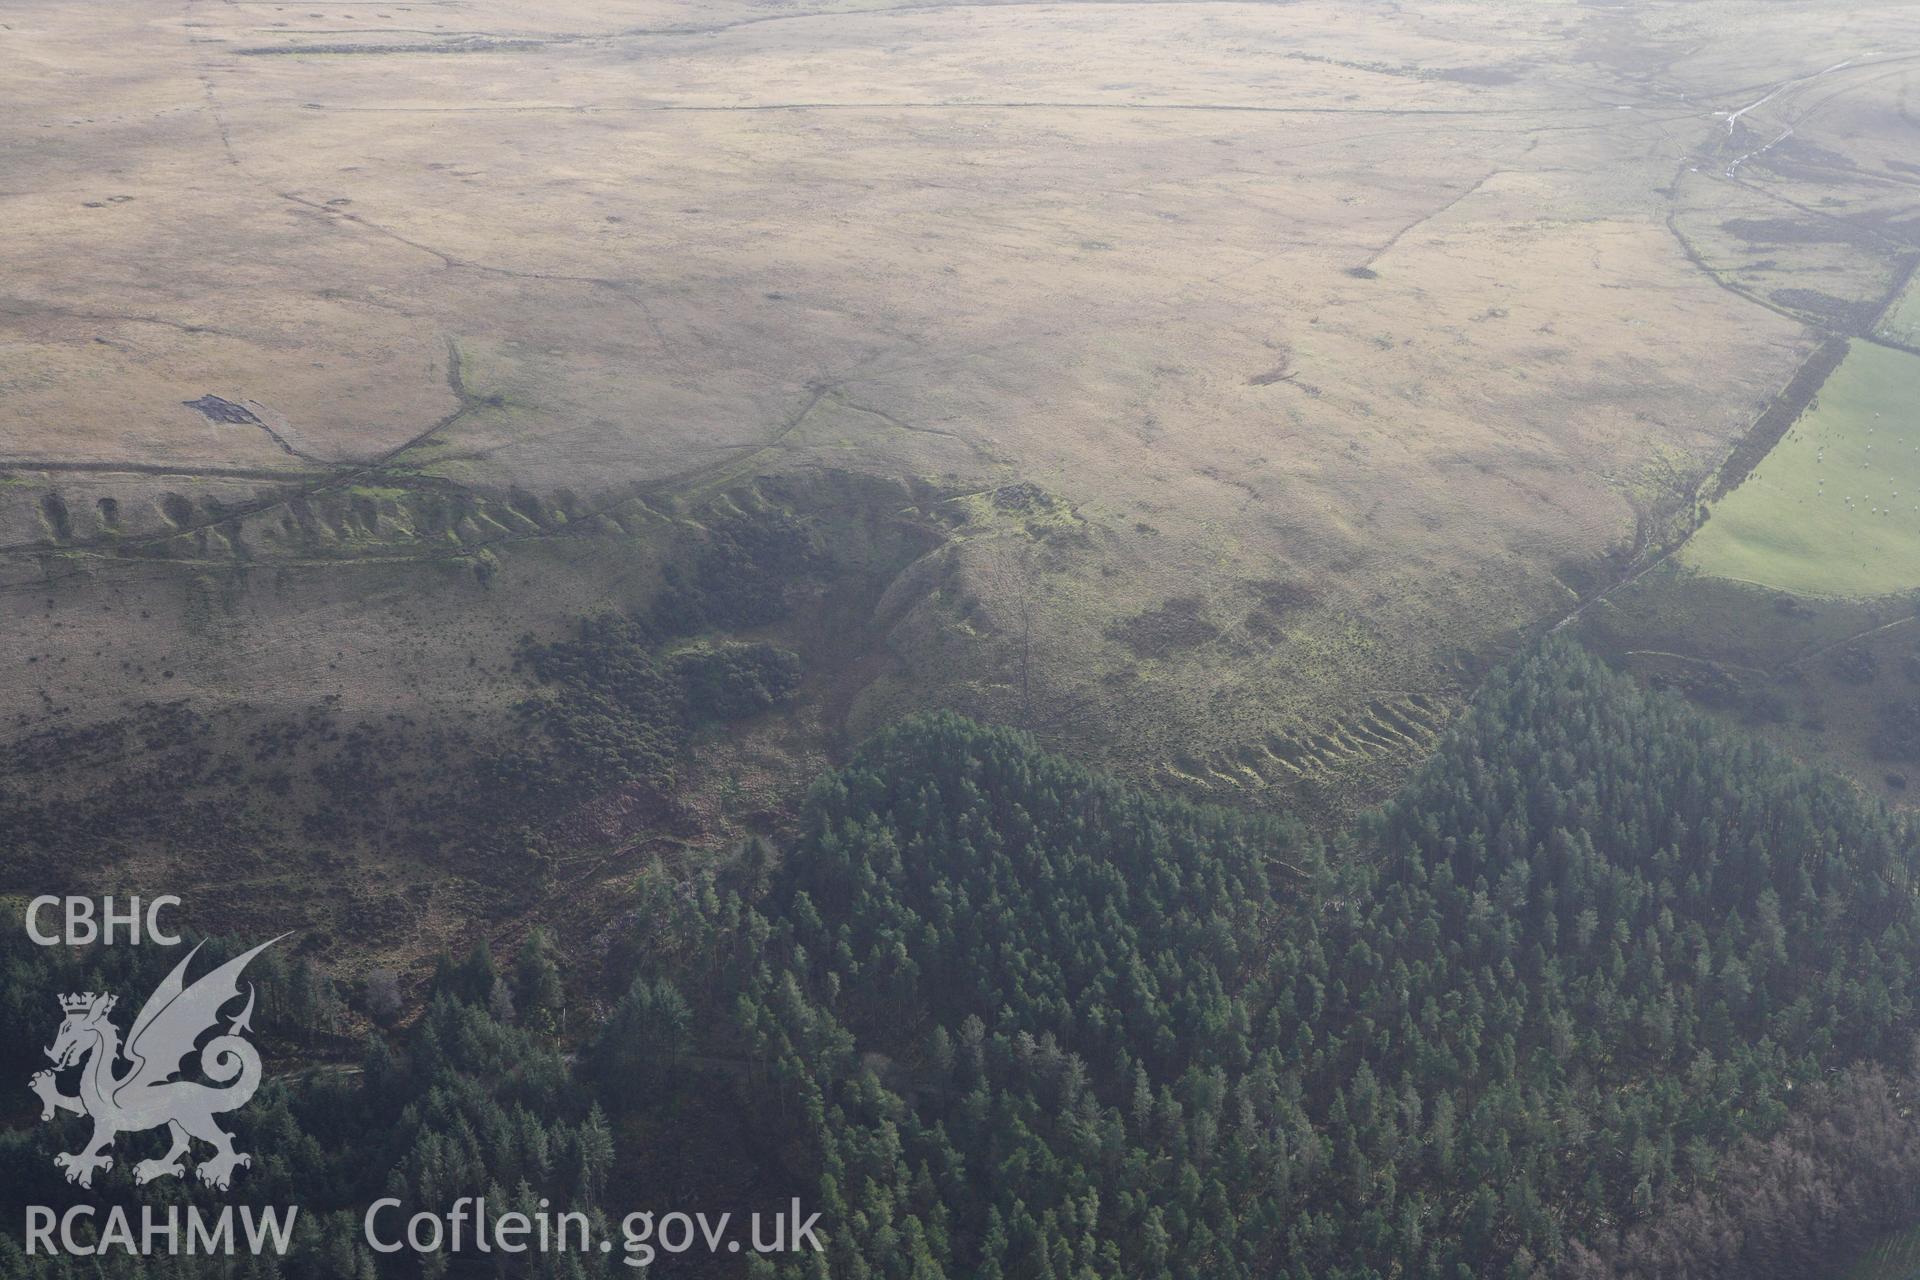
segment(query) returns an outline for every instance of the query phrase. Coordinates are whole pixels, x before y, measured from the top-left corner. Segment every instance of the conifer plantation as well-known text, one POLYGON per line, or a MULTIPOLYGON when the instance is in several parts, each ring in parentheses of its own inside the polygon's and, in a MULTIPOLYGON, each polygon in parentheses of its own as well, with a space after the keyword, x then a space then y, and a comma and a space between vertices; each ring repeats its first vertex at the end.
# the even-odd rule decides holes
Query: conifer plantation
MULTIPOLYGON (((1782 1277, 1810 1275, 1838 1242, 1912 1221, 1920 1166, 1914 974, 1920 969, 1915 830, 1843 780, 1804 769, 1613 673, 1569 642, 1555 642, 1491 680, 1431 763, 1392 801, 1328 845, 1294 822, 1154 797, 1040 751, 1022 734, 934 714, 887 729, 814 787, 789 847, 751 846, 715 876, 645 879, 635 925, 607 961, 621 995, 590 1028, 577 1025, 541 938, 500 965, 484 952, 442 966, 425 1016, 370 1041, 363 1069, 273 1081, 243 1124, 263 1160, 243 1192, 264 1204, 296 1187, 309 1212, 286 1260, 25 1261, 0 1241, 7 1275, 411 1276, 420 1258, 376 1258, 360 1240, 357 1207, 382 1194, 427 1207, 476 1194, 503 1208, 544 1197, 608 1220, 661 1196, 661 1169, 742 1211, 799 1199, 823 1214, 828 1250, 818 1258, 663 1259, 657 1273, 1015 1280, 1625 1276, 1782 1277)), ((52 1127, 8 1134, 0 1156, 9 1202, 59 1202, 52 1127)), ((291 1044, 328 1015, 326 981, 295 964, 273 971, 270 1033, 291 1044)), ((52 966, 129 963, 99 952, 74 962, 14 948, 8 990, 34 992, 85 978, 52 966)), ((516 1275, 621 1275, 618 1255, 534 1255, 516 1275)), ((37 1008, 6 1008, 10 1071, 29 1066, 37 1008)))

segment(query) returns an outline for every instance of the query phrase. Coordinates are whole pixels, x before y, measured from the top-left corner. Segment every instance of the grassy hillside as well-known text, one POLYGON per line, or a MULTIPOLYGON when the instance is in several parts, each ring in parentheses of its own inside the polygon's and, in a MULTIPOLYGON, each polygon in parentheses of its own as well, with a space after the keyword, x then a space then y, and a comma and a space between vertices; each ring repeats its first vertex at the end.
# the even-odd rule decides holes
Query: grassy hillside
POLYGON ((1917 68, 1888 51, 1914 42, 1915 15, 1871 0, 1626 6, 1433 0, 1359 10, 1340 2, 1070 5, 461 0, 459 17, 197 5, 20 0, 9 7, 0 144, 26 167, 4 194, 0 318, 0 722, 81 733, 149 699, 241 704, 339 697, 345 719, 396 711, 427 721, 464 702, 459 673, 505 666, 522 630, 553 638, 577 616, 632 605, 676 516, 736 487, 848 474, 931 494, 967 520, 941 561, 952 591, 885 620, 890 659, 850 674, 813 749, 936 705, 1025 726, 1086 761, 1211 800, 1350 815, 1402 782, 1487 668, 1600 589, 1690 511, 1694 494, 1817 344, 1863 326, 1911 256, 1904 116, 1917 68), (989 495, 1036 490, 1046 510, 1006 512, 989 495))
POLYGON ((1737 489, 1713 507, 1706 523, 1681 552, 1682 561, 1702 573, 1812 597, 1880 596, 1920 588, 1920 409, 1920 356, 1858 341, 1798 422, 1737 489))

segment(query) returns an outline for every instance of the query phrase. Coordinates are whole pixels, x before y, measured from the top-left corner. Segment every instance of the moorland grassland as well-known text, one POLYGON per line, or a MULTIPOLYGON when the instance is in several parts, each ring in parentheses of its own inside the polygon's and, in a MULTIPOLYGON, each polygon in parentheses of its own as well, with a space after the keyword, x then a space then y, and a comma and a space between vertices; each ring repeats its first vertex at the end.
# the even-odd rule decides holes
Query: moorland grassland
MULTIPOLYGON (((816 530, 828 565, 785 621, 754 621, 747 638, 794 646, 808 670, 794 706, 768 722, 694 738, 673 849, 738 836, 849 740, 916 707, 958 707, 1137 780, 1230 802, 1350 814, 1422 761, 1493 661, 1564 621, 1630 667, 1650 652, 1734 678, 1687 642, 1689 614, 1633 601, 1685 563, 1820 596, 1912 587, 1912 522, 1855 555, 1853 525, 1803 525, 1798 551, 1766 541, 1804 445, 1853 449, 1861 412, 1900 398, 1884 326, 1920 252, 1911 106, 1920 83, 1920 5, 1846 0, 1612 5, 1499 0, 972 3, 407 0, 323 3, 16 0, 0 20, 0 723, 22 743, 71 742, 147 703, 211 716, 217 754, 312 721, 322 779, 361 777, 322 756, 391 732, 394 760, 431 757, 436 736, 500 734, 524 688, 515 646, 655 597, 680 546, 747 510, 816 530), (1728 465, 1807 391, 1822 405, 1753 476, 1713 504, 1728 465), (1831 383, 1795 374, 1839 340, 1857 349, 1831 383)), ((132 839, 115 853, 128 874, 218 877, 236 904, 296 884, 368 885, 395 852, 315 827, 270 860, 132 839)), ((1737 617, 1800 626, 1793 609, 1833 610, 1751 664, 1772 679, 1819 646, 1882 626, 1882 600, 1788 603, 1750 588, 1737 617)), ((132 794, 179 770, 149 742, 1 784, 19 796, 132 794)), ((392 908, 431 925, 472 907, 443 868, 408 863, 410 879, 444 884, 392 908)), ((597 810, 578 875, 621 875, 643 854, 597 810)), ((238 760, 256 810, 324 785, 276 764, 272 793, 238 760)), ((1797 745, 1864 760, 1843 733, 1797 745)))

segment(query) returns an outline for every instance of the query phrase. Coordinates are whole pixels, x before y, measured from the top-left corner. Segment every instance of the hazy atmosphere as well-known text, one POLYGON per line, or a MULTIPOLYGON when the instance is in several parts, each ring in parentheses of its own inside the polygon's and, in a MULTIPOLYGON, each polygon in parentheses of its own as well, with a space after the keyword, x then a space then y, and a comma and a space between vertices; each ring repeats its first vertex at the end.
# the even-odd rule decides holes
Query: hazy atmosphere
MULTIPOLYGON (((0 1003, 21 1082, 46 1067, 56 997, 118 990, 128 1018, 187 950, 36 946, 34 901, 174 896, 198 975, 261 944, 251 1107, 234 1115, 253 1165, 178 1118, 175 1142, 216 1176, 72 1148, 105 1105, 1 1082, 0 1168, 21 1170, 0 1229, 0 1276, 175 1275, 152 1252, 36 1248, 37 1206, 306 1202, 292 1246, 194 1265, 193 1276, 634 1275, 632 1241, 519 1256, 378 1248, 368 1204, 445 1215, 460 1195, 590 1212, 596 1236, 633 1210, 820 1211, 820 1249, 664 1248, 649 1275, 932 1278, 1920 1277, 1920 836, 1920 5, 1906 0, 1015 0, 935 4, 789 0, 8 0, 0 22, 0 886, 7 921, 0 1003)), ((76 1002, 53 1069, 65 1089, 103 1010, 76 1002)), ((233 977, 196 1028, 230 1023, 251 979, 233 977)))

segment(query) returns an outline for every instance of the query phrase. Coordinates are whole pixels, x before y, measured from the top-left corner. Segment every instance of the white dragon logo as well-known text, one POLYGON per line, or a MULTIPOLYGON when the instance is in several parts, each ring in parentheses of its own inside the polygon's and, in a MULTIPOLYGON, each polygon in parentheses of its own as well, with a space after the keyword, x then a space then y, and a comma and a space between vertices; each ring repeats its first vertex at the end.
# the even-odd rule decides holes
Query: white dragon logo
POLYGON ((43 1121, 62 1111, 87 1115, 95 1121, 92 1136, 79 1152, 53 1157, 69 1181, 88 1188, 95 1172, 112 1168, 111 1148, 118 1134, 167 1126, 173 1145, 162 1158, 139 1161, 133 1173, 137 1184, 183 1174, 192 1138, 214 1146, 215 1154, 199 1163, 195 1172, 203 1183, 224 1191, 237 1168, 251 1165, 250 1156, 234 1151, 231 1137, 214 1123, 213 1116, 242 1107, 255 1093, 262 1075, 260 1054, 240 1033, 249 1031, 255 996, 249 983, 246 1007, 230 1021, 228 1031, 209 1040, 199 1053, 200 1071, 220 1088, 173 1078, 202 1035, 217 1025, 221 1008, 239 996, 239 977, 249 961, 281 938, 275 938, 242 954, 187 986, 183 977, 199 945, 161 982, 135 1019, 124 1049, 109 1016, 118 997, 87 992, 60 997, 65 1019, 47 1055, 56 1066, 36 1073, 28 1084, 43 1102, 43 1121), (76 1096, 59 1094, 55 1073, 85 1060, 76 1096), (115 1073, 122 1056, 130 1064, 122 1074, 115 1073))

